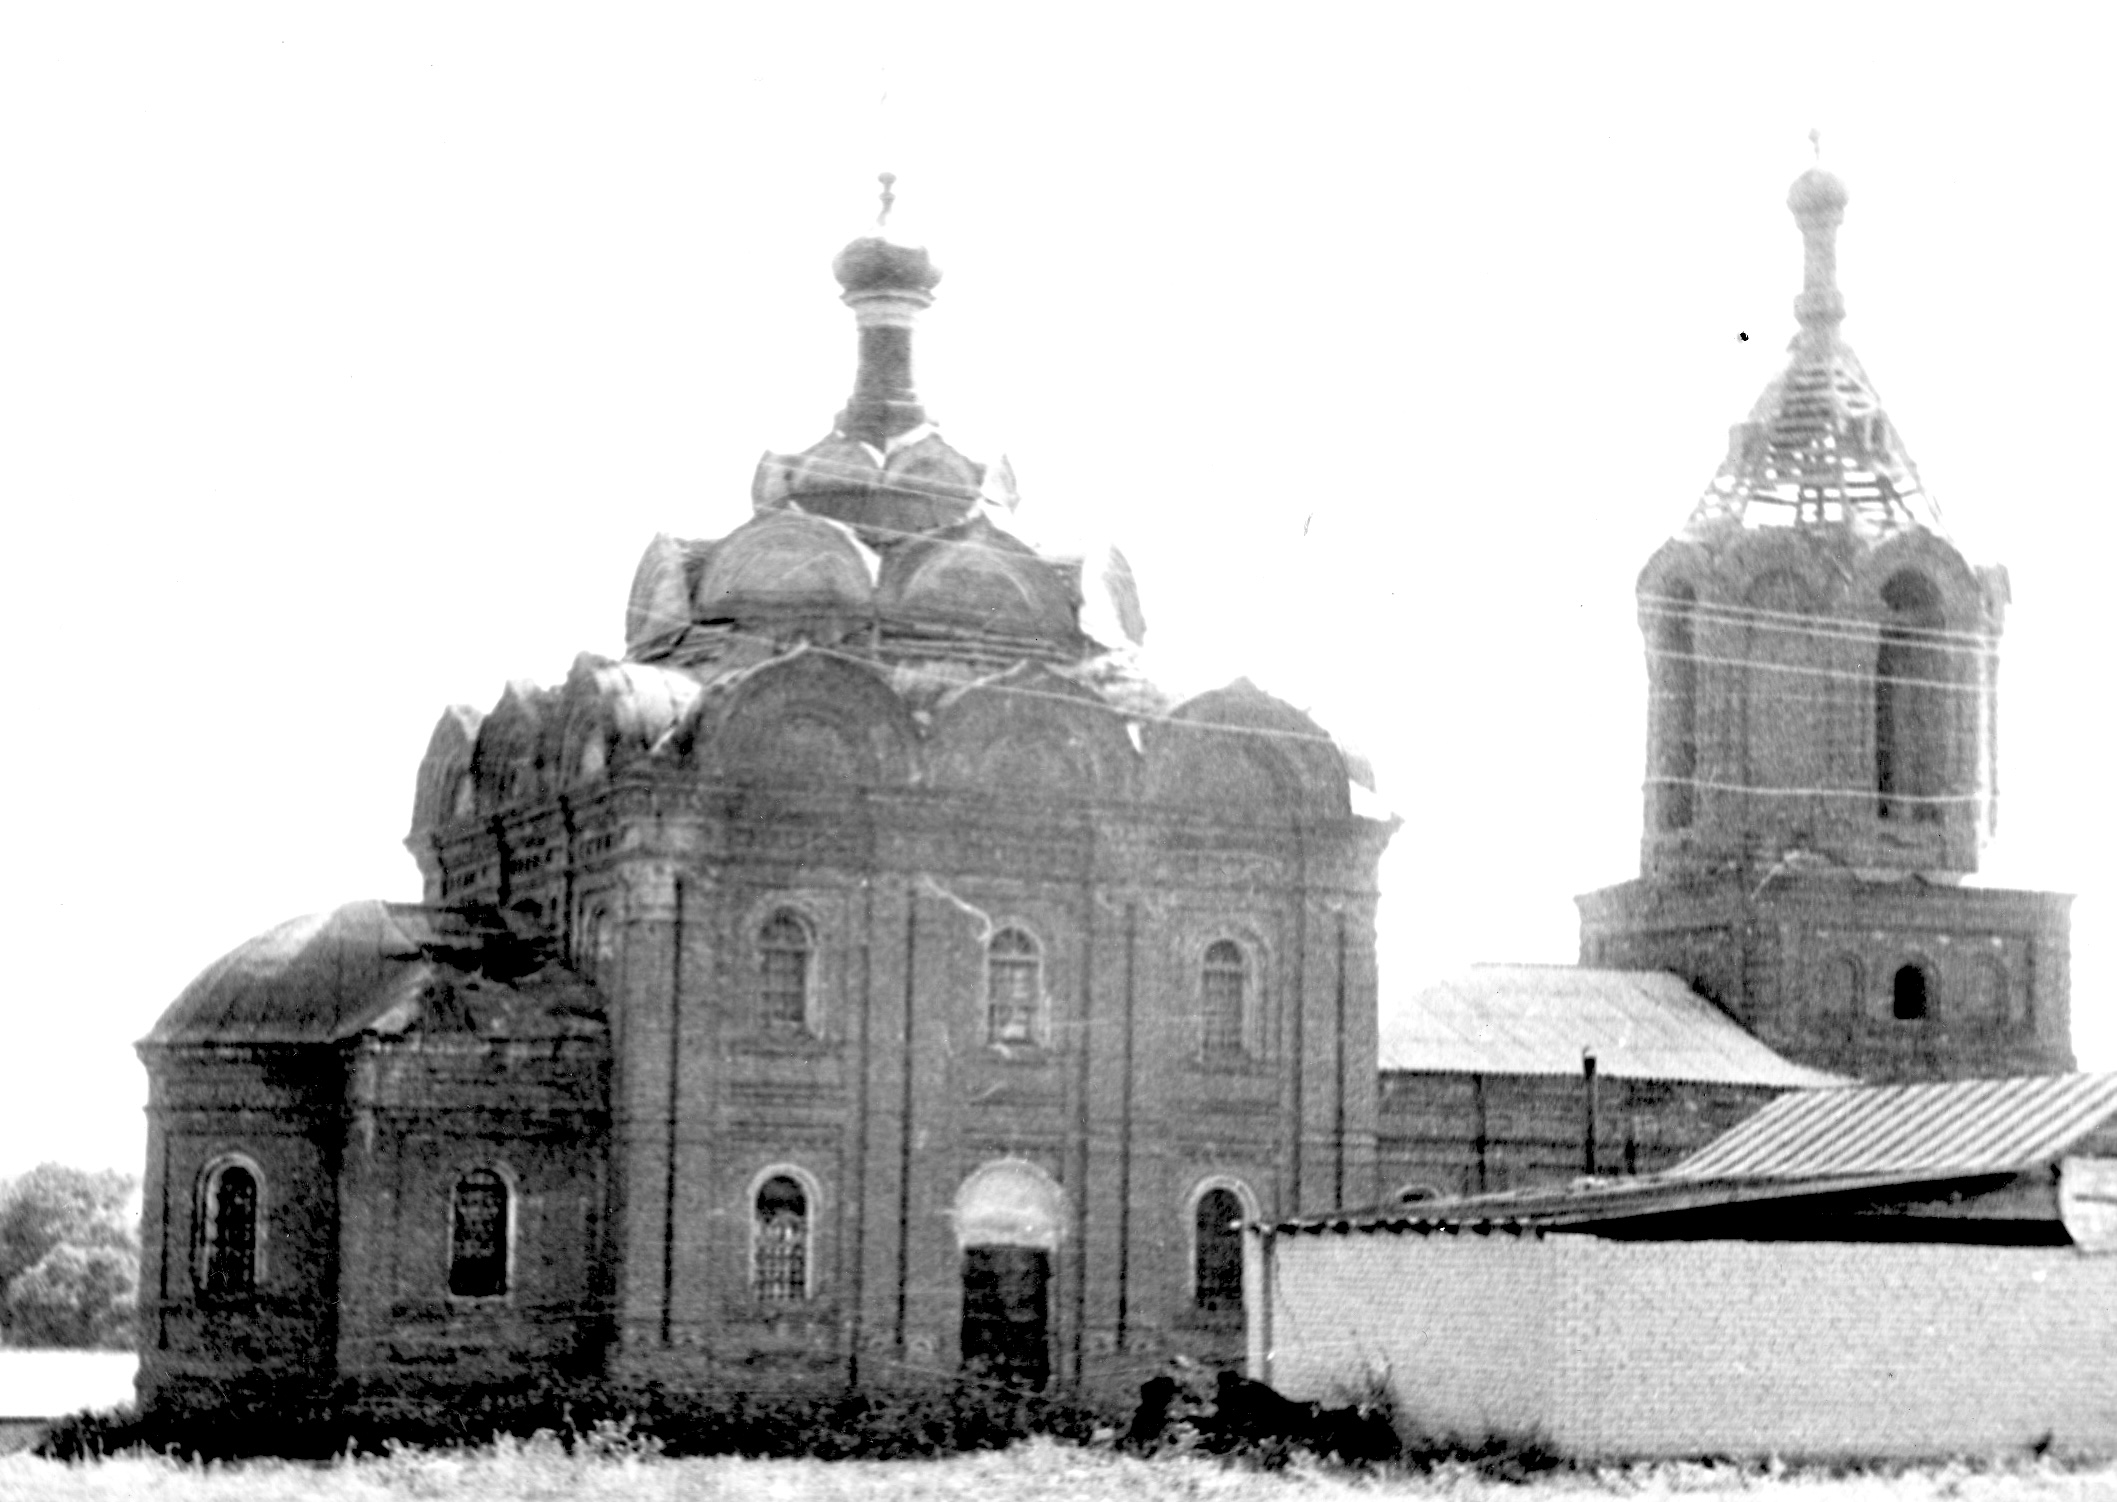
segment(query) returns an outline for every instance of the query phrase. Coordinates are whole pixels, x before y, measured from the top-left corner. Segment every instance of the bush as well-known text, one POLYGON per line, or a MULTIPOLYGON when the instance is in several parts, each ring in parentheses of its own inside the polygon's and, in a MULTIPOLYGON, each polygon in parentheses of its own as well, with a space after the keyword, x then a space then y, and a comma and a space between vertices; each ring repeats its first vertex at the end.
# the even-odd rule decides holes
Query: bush
POLYGON ((1111 1419, 1076 1401, 967 1379, 915 1389, 756 1394, 733 1391, 674 1391, 650 1385, 590 1380, 411 1390, 346 1383, 327 1389, 301 1383, 246 1381, 164 1402, 149 1411, 75 1414, 50 1428, 36 1453, 71 1462, 145 1449, 205 1460, 263 1457, 315 1460, 342 1454, 382 1454, 401 1447, 457 1448, 550 1432, 569 1450, 625 1441, 666 1455, 897 1459, 1003 1448, 1033 1434, 1084 1443, 1111 1419))

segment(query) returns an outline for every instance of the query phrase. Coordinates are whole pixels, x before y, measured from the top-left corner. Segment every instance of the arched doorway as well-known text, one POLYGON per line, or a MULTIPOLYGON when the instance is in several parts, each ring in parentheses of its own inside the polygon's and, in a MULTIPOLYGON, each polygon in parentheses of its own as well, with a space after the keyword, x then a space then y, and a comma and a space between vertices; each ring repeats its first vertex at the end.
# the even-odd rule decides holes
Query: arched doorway
POLYGON ((1006 1159, 984 1165, 966 1179, 957 1195, 953 1218, 962 1255, 961 1359, 965 1370, 1036 1389, 1048 1382, 1052 1261, 1062 1222, 1062 1198, 1056 1181, 1044 1170, 1022 1159, 1006 1159))

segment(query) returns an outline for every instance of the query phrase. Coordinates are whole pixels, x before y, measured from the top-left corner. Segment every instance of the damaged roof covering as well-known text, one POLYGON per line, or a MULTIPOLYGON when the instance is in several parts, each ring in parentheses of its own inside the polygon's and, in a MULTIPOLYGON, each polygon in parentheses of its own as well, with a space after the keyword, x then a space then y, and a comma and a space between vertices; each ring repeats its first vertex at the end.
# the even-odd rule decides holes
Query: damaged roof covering
POLYGON ((1846 1084, 1840 1076, 1798 1065, 1778 1055, 1674 975, 1659 972, 1534 965, 1481 965, 1423 989, 1383 1022, 1379 1063, 1384 1071, 1533 1075, 1579 1075, 1584 1051, 1595 1054, 1599 1074, 1616 1078, 1806 1088, 1846 1084))
POLYGON ((596 991, 569 971, 548 964, 538 946, 515 935, 495 911, 364 901, 286 922, 246 942, 205 969, 163 1014, 145 1042, 150 1045, 194 1043, 331 1043, 366 1033, 488 1033, 511 1037, 601 1035, 606 1028, 596 991))

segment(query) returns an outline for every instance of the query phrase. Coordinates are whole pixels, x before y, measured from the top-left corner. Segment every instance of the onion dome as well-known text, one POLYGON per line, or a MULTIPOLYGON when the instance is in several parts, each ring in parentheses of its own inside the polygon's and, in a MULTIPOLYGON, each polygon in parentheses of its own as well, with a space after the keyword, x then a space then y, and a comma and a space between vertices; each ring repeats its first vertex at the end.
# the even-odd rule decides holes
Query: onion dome
POLYGON ((1836 278, 1835 238, 1849 195, 1838 177, 1814 166, 1793 182, 1787 201, 1804 241, 1804 287, 1793 305, 1800 327, 1789 347, 1788 365, 1766 388, 1745 420, 1732 428, 1728 455, 1694 511, 1689 529, 1693 534, 1714 532, 1730 526, 1824 528, 1858 538, 1875 538, 1914 526, 1940 533, 1940 516, 1859 361, 1838 333, 1846 311, 1836 278))
POLYGON ((837 256, 832 266, 858 330, 858 360, 853 393, 829 437, 798 455, 765 454, 753 480, 753 503, 760 512, 794 504, 811 513, 873 531, 876 540, 958 524, 982 504, 1012 510, 1016 500, 1012 474, 1004 459, 990 466, 973 461, 942 440, 917 396, 912 379, 912 334, 917 318, 930 304, 941 274, 926 250, 889 233, 887 219, 894 202, 893 175, 883 174, 882 210, 875 233, 854 239, 837 256))

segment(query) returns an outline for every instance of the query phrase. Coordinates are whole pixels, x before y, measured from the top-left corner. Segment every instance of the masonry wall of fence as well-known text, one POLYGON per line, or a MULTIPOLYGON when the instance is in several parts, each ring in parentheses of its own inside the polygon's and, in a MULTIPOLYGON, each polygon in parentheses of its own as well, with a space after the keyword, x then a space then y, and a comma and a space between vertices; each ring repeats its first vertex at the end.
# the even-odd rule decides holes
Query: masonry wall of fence
POLYGON ((2060 1248, 1745 1242, 1622 1243, 1585 1237, 1353 1232, 1274 1237, 1266 1254, 1251 1257, 1252 1299, 1250 1370, 1291 1396, 1339 1402, 1385 1379, 1403 1421, 1432 1435, 1533 1438, 1575 1456, 1767 1455, 1821 1457, 1986 1454, 2050 1443, 2067 1450, 2117 1451, 2117 1259, 2060 1248))

